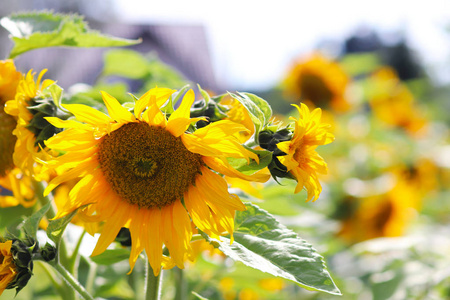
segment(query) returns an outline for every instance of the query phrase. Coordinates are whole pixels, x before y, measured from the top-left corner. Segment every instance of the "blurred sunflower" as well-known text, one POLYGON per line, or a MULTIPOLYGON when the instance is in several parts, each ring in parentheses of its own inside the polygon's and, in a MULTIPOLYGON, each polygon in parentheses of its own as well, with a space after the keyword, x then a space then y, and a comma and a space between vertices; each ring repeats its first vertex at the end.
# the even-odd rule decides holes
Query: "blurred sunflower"
POLYGON ((355 198, 348 204, 353 206, 352 212, 347 215, 343 222, 339 235, 348 242, 353 243, 379 237, 393 237, 402 236, 409 222, 421 205, 421 197, 417 191, 417 187, 411 186, 409 181, 402 175, 397 176, 395 185, 387 192, 380 195, 375 195, 362 198, 355 198))
POLYGON ((2 112, 2 127, 6 131, 1 136, 8 135, 8 149, 1 155, 10 161, 8 172, 0 172, 0 186, 12 192, 12 195, 8 195, 0 200, 0 207, 14 206, 20 204, 26 207, 34 205, 36 199, 34 193, 33 181, 31 177, 35 177, 38 181, 48 179, 47 174, 40 173, 40 166, 36 164, 36 158, 44 158, 46 154, 41 151, 42 141, 54 134, 55 128, 42 118, 45 116, 51 115, 55 112, 54 104, 48 104, 45 96, 43 90, 55 82, 46 79, 41 85, 41 80, 46 70, 40 73, 37 81, 34 80, 34 74, 31 70, 24 78, 17 82, 16 92, 13 99, 8 99, 4 105, 5 119, 2 112))
POLYGON ((342 69, 337 62, 330 60, 318 52, 312 54, 310 57, 296 61, 289 71, 285 79, 282 84, 286 91, 287 97, 297 102, 299 98, 303 101, 310 100, 316 107, 322 107, 341 112, 348 110, 351 106, 345 97, 345 93, 350 80, 346 73, 342 69))
POLYGON ((13 260, 13 256, 11 252, 12 241, 10 240, 3 243, 0 241, 0 297, 3 292, 8 286, 15 278, 17 273, 15 265, 13 260))
POLYGON ((376 118, 390 125, 402 128, 411 133, 416 133, 426 125, 427 121, 423 114, 416 105, 413 94, 409 90, 401 81, 394 70, 389 67, 382 67, 371 75, 370 80, 369 102, 376 118))
POLYGON ((29 178, 24 178, 20 169, 14 165, 13 154, 17 138, 13 133, 17 125, 17 119, 9 115, 5 111, 5 103, 9 100, 14 99, 18 85, 22 78, 21 73, 17 71, 12 60, 0 61, 0 207, 5 207, 14 206, 21 204, 25 206, 29 206, 33 205, 34 201, 26 201, 33 199, 33 191, 31 187, 29 178))
POLYGON ((155 88, 143 95, 135 104, 134 114, 122 107, 116 99, 102 91, 102 96, 110 116, 84 105, 76 104, 63 106, 75 116, 75 120, 63 120, 54 117, 46 118, 54 126, 67 129, 44 142, 49 148, 67 152, 49 163, 59 167, 67 167, 68 171, 54 178, 45 191, 46 195, 59 184, 80 177, 80 181, 71 190, 70 199, 56 217, 63 217, 78 208, 88 205, 80 214, 93 222, 105 222, 99 239, 92 254, 97 255, 103 252, 114 240, 122 227, 129 228, 132 242, 129 262, 132 270, 140 253, 145 249, 155 275, 159 274, 161 266, 169 268, 175 264, 180 268, 184 268, 184 260, 191 252, 192 222, 202 231, 215 238, 226 232, 232 235, 234 228, 234 211, 245 210, 245 206, 236 195, 229 194, 226 181, 214 171, 229 176, 262 181, 269 180, 267 175, 249 176, 239 173, 228 164, 227 157, 259 160, 257 155, 245 149, 233 135, 243 130, 243 126, 227 120, 214 122, 193 132, 185 132, 191 124, 205 118, 190 118, 190 110, 195 98, 193 90, 187 92, 178 108, 167 119, 160 108, 175 90, 155 88), (170 257, 163 256, 163 243, 169 249, 170 257))
POLYGON ((312 199, 317 200, 322 190, 318 177, 318 173, 323 174, 327 174, 327 165, 323 158, 316 152, 317 146, 329 144, 334 140, 334 136, 329 131, 331 125, 321 123, 321 108, 314 109, 311 113, 305 104, 301 103, 301 106, 294 105, 298 110, 300 115, 298 119, 291 117, 294 122, 294 134, 291 140, 280 142, 275 146, 287 155, 277 156, 280 163, 286 167, 288 172, 294 176, 297 181, 297 185, 295 189, 295 193, 300 192, 305 187, 307 194, 307 201, 312 199))

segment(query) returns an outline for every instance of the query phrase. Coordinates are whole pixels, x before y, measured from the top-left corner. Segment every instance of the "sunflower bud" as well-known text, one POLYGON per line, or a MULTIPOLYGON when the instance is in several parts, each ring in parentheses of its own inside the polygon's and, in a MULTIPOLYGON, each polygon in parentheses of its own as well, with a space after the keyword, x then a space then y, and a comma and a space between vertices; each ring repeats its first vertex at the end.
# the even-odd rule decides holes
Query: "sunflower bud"
POLYGON ((191 115, 190 113, 191 118, 200 117, 207 117, 209 121, 197 121, 197 129, 205 126, 212 122, 215 122, 223 119, 227 117, 226 110, 224 107, 218 104, 213 100, 209 101, 207 104, 205 100, 201 100, 194 104, 191 110, 191 115))
POLYGON ((0 243, 0 268, 4 271, 0 276, 0 295, 6 289, 16 289, 16 294, 25 287, 32 275, 33 265, 33 255, 37 252, 39 248, 36 242, 31 238, 27 238, 23 240, 15 239, 0 243))
POLYGON ((48 262, 53 260, 54 259, 55 259, 57 253, 57 249, 53 246, 52 245, 47 243, 40 251, 40 254, 43 259, 48 262))

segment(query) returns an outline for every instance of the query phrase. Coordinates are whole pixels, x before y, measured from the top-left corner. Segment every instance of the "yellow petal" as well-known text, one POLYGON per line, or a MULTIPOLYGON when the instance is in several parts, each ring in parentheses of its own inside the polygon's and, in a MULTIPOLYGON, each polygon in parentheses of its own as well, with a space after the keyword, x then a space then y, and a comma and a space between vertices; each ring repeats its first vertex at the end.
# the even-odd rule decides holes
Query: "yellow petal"
POLYGON ((102 97, 105 104, 108 110, 108 112, 112 119, 116 120, 116 121, 121 123, 126 122, 133 122, 136 120, 132 113, 130 112, 121 105, 118 101, 118 100, 113 97, 107 93, 103 91, 101 91, 102 97))
POLYGON ((103 227, 102 232, 91 255, 94 256, 98 255, 105 251, 107 248, 115 239, 120 230, 129 219, 130 207, 126 202, 120 208, 116 210, 113 217, 108 219, 105 223, 103 227))
POLYGON ((271 177, 270 174, 266 174, 257 172, 257 173, 250 175, 243 174, 235 169, 225 160, 213 157, 203 157, 203 161, 212 169, 224 175, 231 177, 235 177, 246 180, 251 181, 262 182, 266 182, 271 177))
POLYGON ((190 118, 190 109, 195 100, 195 95, 193 91, 194 90, 190 90, 188 91, 187 91, 182 100, 179 107, 173 112, 169 118, 169 122, 172 120, 179 118, 183 118, 188 119, 190 118))
POLYGON ((101 124, 107 124, 113 121, 110 117, 96 109, 90 107, 85 105, 79 104, 66 104, 62 106, 71 112, 75 116, 78 121, 83 122, 90 124, 94 126, 101 124))
POLYGON ((176 137, 177 137, 183 134, 187 129, 191 123, 196 122, 200 120, 206 120, 206 118, 194 118, 190 119, 184 118, 179 118, 170 120, 170 117, 166 127, 166 130, 170 132, 176 137))

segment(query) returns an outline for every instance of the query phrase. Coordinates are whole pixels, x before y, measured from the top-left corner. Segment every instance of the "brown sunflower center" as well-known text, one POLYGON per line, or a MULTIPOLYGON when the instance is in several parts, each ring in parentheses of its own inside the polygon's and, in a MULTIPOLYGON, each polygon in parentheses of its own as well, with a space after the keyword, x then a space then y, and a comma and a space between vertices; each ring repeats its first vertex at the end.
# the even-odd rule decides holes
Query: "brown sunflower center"
POLYGON ((311 101, 317 106, 326 106, 331 100, 333 95, 332 92, 323 80, 319 77, 313 74, 305 73, 300 78, 300 85, 301 93, 303 94, 303 98, 311 101))
POLYGON ((0 105, 0 177, 6 176, 7 172, 14 168, 13 157, 14 149, 17 138, 12 133, 15 128, 17 123, 15 118, 5 113, 4 110, 3 105, 0 105))
POLYGON ((190 185, 194 184, 196 175, 200 173, 200 169, 202 165, 201 155, 193 153, 186 149, 180 138, 175 137, 163 128, 150 125, 144 122, 134 122, 126 124, 102 138, 99 147, 98 155, 101 169, 106 179, 116 194, 129 203, 148 208, 161 207, 168 205, 181 198, 188 189, 190 185))

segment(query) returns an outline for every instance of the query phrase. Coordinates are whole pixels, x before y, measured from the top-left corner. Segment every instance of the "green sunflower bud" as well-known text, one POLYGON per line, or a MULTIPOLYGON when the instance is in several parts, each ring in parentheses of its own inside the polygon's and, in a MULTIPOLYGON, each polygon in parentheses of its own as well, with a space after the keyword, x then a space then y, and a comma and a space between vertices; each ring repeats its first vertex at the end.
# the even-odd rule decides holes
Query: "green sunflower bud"
POLYGON ((57 253, 57 249, 53 246, 52 245, 47 243, 40 251, 40 254, 43 259, 48 262, 54 260, 56 256, 57 253))

